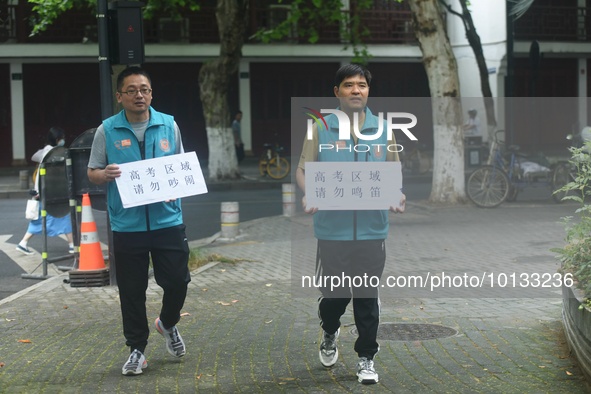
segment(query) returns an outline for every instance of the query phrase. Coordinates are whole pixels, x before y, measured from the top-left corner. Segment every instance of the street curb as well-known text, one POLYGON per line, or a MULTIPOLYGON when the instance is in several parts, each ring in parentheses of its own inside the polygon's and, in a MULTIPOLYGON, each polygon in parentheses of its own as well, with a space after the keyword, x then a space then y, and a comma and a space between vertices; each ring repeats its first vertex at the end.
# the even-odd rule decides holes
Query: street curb
POLYGON ((19 191, 13 190, 9 190, 11 191, 0 191, 0 199, 26 199, 30 198, 30 195, 28 190, 19 191))
MULTIPOLYGON (((207 185, 208 191, 211 192, 249 190, 258 190, 281 189, 283 183, 289 183, 289 181, 284 182, 278 181, 254 181, 256 180, 243 181, 237 180, 239 181, 218 182, 212 183, 207 185)), ((18 190, 12 189, 10 190, 0 190, 0 199, 26 199, 30 198, 29 190, 18 190)))
POLYGON ((41 281, 20 291, 0 300, 0 306, 11 302, 16 300, 25 295, 41 287, 51 285, 55 281, 59 281, 57 280, 63 281, 63 277, 67 276, 67 272, 50 278, 41 280, 41 281))

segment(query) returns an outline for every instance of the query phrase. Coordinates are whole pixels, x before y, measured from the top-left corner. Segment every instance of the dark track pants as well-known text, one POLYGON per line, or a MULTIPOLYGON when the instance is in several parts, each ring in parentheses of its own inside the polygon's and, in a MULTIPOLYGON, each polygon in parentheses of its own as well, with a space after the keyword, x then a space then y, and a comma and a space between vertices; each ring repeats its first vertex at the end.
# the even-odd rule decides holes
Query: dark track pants
POLYGON ((186 297, 188 284, 191 280, 188 268, 189 249, 184 224, 166 229, 144 232, 113 232, 113 243, 116 268, 116 278, 118 283, 124 332, 126 343, 132 350, 137 349, 143 352, 148 343, 149 329, 146 308, 146 293, 148 282, 149 263, 151 255, 155 279, 158 285, 164 290, 160 318, 165 328, 169 328, 175 325, 180 319, 180 313, 186 297))
MULTIPOLYGON (((319 301, 319 314, 322 329, 330 334, 335 333, 341 324, 340 320, 352 298, 354 318, 358 333, 358 338, 355 343, 355 349, 359 357, 366 357, 372 359, 379 349, 377 341, 377 334, 379 325, 380 307, 378 287, 364 286, 346 286, 349 284, 344 281, 345 286, 338 289, 332 289, 328 286, 320 287, 322 295, 319 301)), ((359 284, 359 279, 366 276, 368 285, 370 276, 381 278, 385 264, 385 240, 341 241, 334 241, 318 240, 317 265, 317 276, 325 277, 337 276, 342 279, 344 275, 351 278, 353 285, 359 284), (357 277, 357 281, 352 278, 357 277)))

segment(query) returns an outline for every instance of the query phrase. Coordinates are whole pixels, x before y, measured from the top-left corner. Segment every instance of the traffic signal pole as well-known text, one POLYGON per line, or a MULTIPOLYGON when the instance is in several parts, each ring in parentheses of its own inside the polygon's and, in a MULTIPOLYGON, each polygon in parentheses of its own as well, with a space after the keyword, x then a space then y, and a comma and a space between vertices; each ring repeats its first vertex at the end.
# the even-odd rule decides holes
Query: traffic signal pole
MULTIPOLYGON (((100 91, 101 113, 102 121, 113 115, 113 97, 111 81, 112 80, 111 65, 109 57, 108 12, 108 7, 107 0, 97 0, 97 26, 99 45, 99 59, 100 91)), ((108 251, 109 255, 109 269, 110 285, 117 285, 116 276, 116 264, 113 249, 113 237, 108 213, 108 209, 106 213, 107 217, 108 251)))

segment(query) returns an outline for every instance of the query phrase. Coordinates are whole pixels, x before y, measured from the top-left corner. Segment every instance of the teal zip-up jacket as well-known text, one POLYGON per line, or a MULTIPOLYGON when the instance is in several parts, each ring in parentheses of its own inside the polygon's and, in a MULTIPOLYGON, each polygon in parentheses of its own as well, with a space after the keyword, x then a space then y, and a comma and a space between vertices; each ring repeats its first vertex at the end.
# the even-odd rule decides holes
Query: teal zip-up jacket
MULTIPOLYGON (((144 135, 144 148, 142 153, 139 142, 123 111, 107 119, 103 123, 105 133, 107 160, 109 164, 121 164, 140 160, 172 155, 176 153, 174 118, 169 115, 161 113, 150 107, 150 118, 144 135)), ((172 202, 160 202, 136 207, 124 208, 115 182, 109 182, 107 192, 108 208, 112 230, 120 232, 133 232, 155 230, 172 227, 183 223, 180 198, 172 202)))
MULTIPOLYGON (((386 239, 389 229, 388 210, 364 210, 354 211, 344 210, 328 211, 318 211, 314 216, 314 224, 315 238, 323 240, 367 240, 386 239)), ((328 131, 323 126, 318 128, 318 144, 326 144, 339 145, 339 151, 323 149, 318 155, 318 161, 329 162, 352 161, 386 161, 386 150, 384 146, 388 145, 385 119, 382 136, 378 139, 371 141, 358 140, 357 144, 382 144, 379 152, 374 146, 369 152, 355 152, 352 147, 355 143, 352 137, 347 140, 339 140, 339 126, 338 119, 333 113, 325 117, 328 127, 328 131), (351 152, 348 151, 351 146, 351 152)), ((379 118, 372 114, 369 108, 366 108, 365 120, 361 130, 361 134, 373 135, 377 132, 379 125, 379 118)))

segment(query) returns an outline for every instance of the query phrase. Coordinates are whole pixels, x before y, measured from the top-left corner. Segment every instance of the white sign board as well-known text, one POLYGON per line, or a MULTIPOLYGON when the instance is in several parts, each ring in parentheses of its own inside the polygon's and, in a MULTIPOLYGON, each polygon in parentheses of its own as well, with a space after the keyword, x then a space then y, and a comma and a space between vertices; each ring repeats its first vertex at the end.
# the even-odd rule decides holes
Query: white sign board
POLYGON ((401 162, 305 162, 305 176, 306 200, 307 208, 317 208, 321 210, 382 210, 400 206, 402 182, 401 162))
POLYGON ((119 165, 122 175, 115 179, 124 208, 127 208, 194 195, 207 193, 207 188, 196 153, 192 152, 132 162, 119 165))

